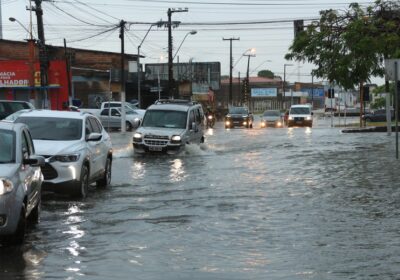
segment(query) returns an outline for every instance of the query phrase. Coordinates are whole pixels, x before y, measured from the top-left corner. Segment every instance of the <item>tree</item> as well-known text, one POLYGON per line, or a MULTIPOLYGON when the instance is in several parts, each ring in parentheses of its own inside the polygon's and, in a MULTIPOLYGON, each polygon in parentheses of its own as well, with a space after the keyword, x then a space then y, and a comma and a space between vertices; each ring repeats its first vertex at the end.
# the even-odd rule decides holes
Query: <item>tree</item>
POLYGON ((284 57, 289 60, 306 61, 314 64, 318 67, 311 73, 317 77, 327 79, 330 83, 334 82, 345 89, 352 89, 357 85, 361 86, 364 82, 368 82, 371 76, 384 76, 383 59, 394 57, 399 50, 400 42, 400 5, 398 1, 377 1, 366 9, 362 9, 359 4, 355 3, 350 4, 349 9, 343 13, 333 10, 320 11, 320 20, 311 23, 305 30, 298 33, 289 49, 290 52, 284 57))
POLYGON ((273 79, 274 77, 274 73, 272 71, 268 70, 262 70, 258 72, 257 76, 259 77, 263 77, 273 79))

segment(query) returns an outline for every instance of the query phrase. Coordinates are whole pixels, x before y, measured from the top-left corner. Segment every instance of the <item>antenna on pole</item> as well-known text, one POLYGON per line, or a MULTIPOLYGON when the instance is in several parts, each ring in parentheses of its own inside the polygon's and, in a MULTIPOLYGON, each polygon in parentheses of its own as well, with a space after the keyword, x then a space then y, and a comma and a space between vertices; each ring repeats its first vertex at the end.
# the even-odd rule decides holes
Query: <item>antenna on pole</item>
POLYGON ((1 0, 0 1, 0 39, 3 39, 3 32, 2 17, 2 11, 1 13, 2 9, 2 5, 1 0))

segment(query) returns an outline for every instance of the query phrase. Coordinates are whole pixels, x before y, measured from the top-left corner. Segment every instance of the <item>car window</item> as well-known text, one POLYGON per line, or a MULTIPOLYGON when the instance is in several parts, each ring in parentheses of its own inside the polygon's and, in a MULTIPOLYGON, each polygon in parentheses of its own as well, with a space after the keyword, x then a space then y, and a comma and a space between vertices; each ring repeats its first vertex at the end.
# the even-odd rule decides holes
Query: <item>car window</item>
POLYGON ((96 119, 92 117, 90 117, 88 118, 90 122, 93 129, 93 132, 97 133, 101 133, 102 132, 102 128, 96 119))
POLYGON ((111 116, 120 116, 121 115, 119 111, 115 109, 111 109, 111 116))
POLYGON ((153 127, 176 128, 182 128, 182 129, 186 128, 187 118, 187 112, 179 111, 157 110, 147 110, 143 120, 142 127, 153 127))
POLYGON ((280 111, 265 111, 263 115, 266 116, 280 116, 280 111))
POLYGON ((0 163, 4 164, 7 163, 14 163, 15 161, 15 132, 13 131, 0 129, 0 163))
POLYGON ((32 155, 35 153, 34 147, 31 136, 29 132, 30 131, 24 130, 24 134, 26 138, 28 147, 29 149, 29 154, 32 155))
POLYGON ((77 140, 81 139, 82 135, 82 120, 80 119, 63 118, 47 117, 25 117, 20 117, 15 121, 18 123, 24 123, 28 126, 33 139, 38 140, 68 141, 77 140))
POLYGON ((248 112, 247 108, 243 107, 232 107, 229 109, 229 113, 234 114, 248 114, 248 112))
POLYGON ((191 129, 193 128, 192 124, 193 124, 194 121, 195 123, 195 115, 194 110, 192 110, 190 111, 189 120, 189 128, 191 129))
POLYGON ((310 114, 310 109, 305 107, 295 107, 290 109, 290 114, 310 114))
POLYGON ((104 116, 108 116, 109 114, 109 109, 104 109, 102 110, 100 115, 104 116))
POLYGON ((22 155, 24 159, 25 159, 29 158, 30 154, 30 151, 28 141, 25 133, 22 133, 21 138, 21 143, 22 155))
POLYGON ((93 131, 93 129, 89 120, 89 119, 88 117, 85 121, 85 133, 86 137, 90 135, 93 131))
POLYGON ((201 124, 202 121, 204 117, 201 116, 200 108, 196 108, 198 109, 195 109, 196 117, 195 115, 196 121, 197 124, 201 124))

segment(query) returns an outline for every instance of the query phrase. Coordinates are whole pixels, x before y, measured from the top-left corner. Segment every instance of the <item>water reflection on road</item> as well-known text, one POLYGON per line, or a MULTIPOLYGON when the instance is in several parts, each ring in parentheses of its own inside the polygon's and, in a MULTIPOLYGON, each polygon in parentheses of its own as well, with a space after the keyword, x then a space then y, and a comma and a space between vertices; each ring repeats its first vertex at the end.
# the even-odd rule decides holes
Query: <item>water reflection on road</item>
POLYGON ((395 279, 400 277, 400 235, 398 224, 400 204, 399 163, 394 158, 394 138, 381 134, 342 134, 339 129, 325 127, 280 129, 237 129, 225 130, 219 122, 214 129, 207 130, 206 143, 199 146, 189 146, 182 154, 175 156, 133 156, 129 135, 112 134, 115 149, 113 167, 112 187, 104 190, 92 190, 86 201, 74 201, 67 198, 50 195, 44 201, 41 223, 29 233, 26 244, 20 248, 1 248, 0 279, 55 279, 268 279, 395 279))

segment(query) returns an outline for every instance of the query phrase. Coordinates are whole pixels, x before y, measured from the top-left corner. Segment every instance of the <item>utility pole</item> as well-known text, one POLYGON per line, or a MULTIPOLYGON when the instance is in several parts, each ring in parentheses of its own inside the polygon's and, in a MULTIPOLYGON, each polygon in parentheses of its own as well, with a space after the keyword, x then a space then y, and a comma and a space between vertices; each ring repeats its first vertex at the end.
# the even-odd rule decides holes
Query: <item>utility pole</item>
POLYGON ((121 40, 121 63, 120 67, 121 74, 120 72, 121 90, 121 132, 124 133, 126 132, 126 123, 125 98, 125 60, 124 41, 124 37, 125 27, 126 21, 122 20, 120 22, 120 34, 119 36, 121 40))
MULTIPOLYGON (((167 25, 168 29, 168 81, 169 95, 171 99, 178 98, 178 97, 177 93, 175 89, 173 74, 173 56, 172 52, 173 52, 172 31, 172 24, 173 26, 171 19, 172 13, 181 12, 188 12, 188 8, 184 8, 174 9, 169 8, 167 12, 168 17, 168 21, 167 25)), ((174 27, 178 26, 180 22, 176 25, 174 22, 174 27)))
POLYGON ((246 76, 246 88, 244 94, 244 102, 249 109, 250 109, 250 92, 249 77, 249 73, 250 57, 255 57, 255 54, 249 53, 251 54, 245 54, 243 55, 248 57, 247 69, 246 76))
POLYGON ((47 84, 48 86, 48 69, 49 63, 45 41, 44 31, 43 18, 43 11, 41 6, 42 0, 34 0, 36 7, 32 8, 35 12, 37 17, 38 35, 39 52, 40 72, 41 88, 40 93, 41 91, 41 97, 44 102, 42 102, 42 108, 49 108, 48 99, 47 84))
POLYGON ((2 5, 1 0, 0 1, 0 39, 3 39, 3 32, 2 17, 2 5))
POLYGON ((233 65, 232 48, 232 41, 235 40, 240 40, 240 38, 226 38, 228 39, 223 38, 224 41, 230 41, 230 69, 229 84, 229 88, 228 105, 229 108, 229 105, 232 105, 232 77, 233 65))
POLYGON ((68 82, 68 92, 69 100, 72 104, 72 91, 71 78, 70 67, 71 67, 70 55, 67 50, 66 40, 64 37, 64 52, 66 64, 66 70, 68 82))

